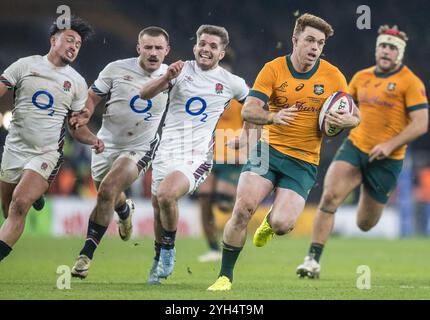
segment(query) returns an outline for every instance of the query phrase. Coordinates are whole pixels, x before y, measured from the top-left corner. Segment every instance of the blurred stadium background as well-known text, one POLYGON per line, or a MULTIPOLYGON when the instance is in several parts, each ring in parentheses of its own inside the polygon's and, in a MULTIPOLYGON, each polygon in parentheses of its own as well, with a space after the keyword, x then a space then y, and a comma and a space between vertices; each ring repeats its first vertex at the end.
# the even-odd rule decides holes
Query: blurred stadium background
MULTIPOLYGON (((328 41, 325 50, 325 58, 340 68, 349 80, 356 71, 374 64, 374 53, 377 30, 381 24, 396 24, 409 35, 405 62, 425 83, 429 91, 430 75, 428 60, 430 53, 430 26, 428 20, 430 2, 392 0, 370 1, 236 1, 214 0, 209 1, 109 0, 78 1, 54 0, 35 1, 15 0, 2 0, 0 4, 0 71, 21 57, 37 54, 43 55, 49 50, 48 30, 51 23, 57 18, 56 9, 61 3, 70 6, 72 13, 83 17, 95 27, 96 35, 93 40, 85 44, 74 66, 91 85, 104 66, 111 61, 136 56, 135 46, 138 32, 146 26, 155 25, 163 27, 170 33, 172 50, 165 63, 170 63, 180 59, 193 59, 192 47, 195 42, 195 31, 199 25, 206 23, 225 26, 230 33, 234 71, 251 85, 264 63, 291 50, 291 35, 296 14, 308 12, 321 16, 334 26, 335 36, 328 41), (371 30, 357 30, 357 7, 362 4, 370 5, 371 10, 371 30)), ((376 228, 367 234, 361 233, 355 225, 355 207, 358 192, 352 193, 337 216, 335 232, 341 235, 352 235, 394 238, 414 236, 430 236, 430 140, 427 134, 411 145, 397 191, 391 198, 382 220, 376 228)), ((96 192, 90 176, 90 148, 75 142, 69 138, 65 147, 66 161, 49 192, 47 205, 43 214, 30 214, 25 233, 44 235, 84 235, 87 224, 87 218, 95 202, 96 192)), ((323 177, 334 154, 344 137, 345 132, 342 136, 324 140, 318 181, 309 198, 308 205, 295 230, 295 235, 310 235, 315 207, 320 197, 323 177)), ((150 172, 127 191, 138 203, 135 225, 136 236, 152 236, 152 210, 150 206, 150 172)), ((181 202, 180 235, 200 237, 201 233, 199 210, 196 201, 192 197, 181 202)), ((0 100, 0 154, 2 151, 9 121, 12 99, 10 95, 0 100)), ((103 107, 99 106, 91 123, 92 131, 97 131, 101 123, 103 107)), ((254 229, 265 212, 267 206, 263 205, 249 228, 254 229)), ((217 212, 218 223, 221 228, 227 217, 217 212)), ((117 233, 113 224, 109 234, 117 233)))

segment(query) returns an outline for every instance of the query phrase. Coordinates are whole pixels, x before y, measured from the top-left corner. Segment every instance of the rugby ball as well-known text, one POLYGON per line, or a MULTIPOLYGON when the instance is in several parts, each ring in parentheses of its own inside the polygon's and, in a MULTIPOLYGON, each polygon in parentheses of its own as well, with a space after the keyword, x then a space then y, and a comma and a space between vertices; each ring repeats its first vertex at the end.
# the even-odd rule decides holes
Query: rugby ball
POLYGON ((341 91, 337 91, 328 97, 324 103, 320 111, 319 118, 319 127, 321 132, 327 136, 333 137, 341 133, 344 129, 333 125, 329 125, 326 121, 326 116, 329 112, 346 111, 353 114, 353 102, 352 97, 348 94, 341 91))

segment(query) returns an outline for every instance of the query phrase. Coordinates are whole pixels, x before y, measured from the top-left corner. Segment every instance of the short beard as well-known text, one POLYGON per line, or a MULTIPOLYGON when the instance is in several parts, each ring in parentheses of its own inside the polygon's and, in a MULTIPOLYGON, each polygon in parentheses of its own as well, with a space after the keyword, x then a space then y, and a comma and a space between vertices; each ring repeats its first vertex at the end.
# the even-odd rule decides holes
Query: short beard
POLYGON ((60 58, 62 63, 66 66, 66 65, 70 65, 72 63, 64 57, 61 56, 60 58))
POLYGON ((215 68, 217 64, 218 63, 213 63, 212 65, 208 66, 206 65, 202 67, 202 65, 199 65, 200 68, 205 71, 211 70, 215 68))
POLYGON ((395 68, 399 68, 397 67, 400 65, 395 64, 391 65, 391 66, 387 68, 382 68, 379 64, 378 66, 379 70, 383 72, 384 73, 388 73, 393 71, 397 69, 395 68))

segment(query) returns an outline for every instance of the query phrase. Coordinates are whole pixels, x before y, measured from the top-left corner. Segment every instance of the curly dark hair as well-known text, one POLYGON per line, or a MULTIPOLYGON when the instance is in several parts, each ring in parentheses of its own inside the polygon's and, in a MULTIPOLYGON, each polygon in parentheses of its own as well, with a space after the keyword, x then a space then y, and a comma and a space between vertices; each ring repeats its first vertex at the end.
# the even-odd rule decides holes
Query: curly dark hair
MULTIPOLYGON (((72 15, 70 21, 70 29, 76 31, 80 36, 83 42, 87 41, 89 39, 94 35, 94 31, 91 25, 87 22, 81 18, 76 16, 72 15)), ((58 22, 54 21, 50 28, 49 35, 51 36, 63 31, 65 30, 63 29, 58 28, 57 23, 58 22)))

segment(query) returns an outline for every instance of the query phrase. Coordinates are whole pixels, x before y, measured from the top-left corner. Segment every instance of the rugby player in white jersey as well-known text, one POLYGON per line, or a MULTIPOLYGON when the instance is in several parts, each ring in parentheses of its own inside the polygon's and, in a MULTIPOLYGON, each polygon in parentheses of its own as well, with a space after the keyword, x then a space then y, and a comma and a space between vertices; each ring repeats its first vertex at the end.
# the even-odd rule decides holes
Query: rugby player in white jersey
POLYGON ((122 240, 127 241, 132 233, 132 217, 135 207, 132 199, 126 199, 125 191, 141 174, 145 173, 152 161, 155 149, 159 142, 159 131, 160 121, 164 118, 169 91, 161 92, 152 98, 143 100, 139 98, 139 91, 144 83, 152 79, 160 78, 167 71, 167 65, 162 64, 170 49, 168 32, 159 27, 152 26, 144 29, 139 33, 137 48, 138 57, 115 61, 105 67, 89 90, 86 106, 91 114, 97 104, 107 97, 101 128, 97 136, 104 141, 106 148, 102 154, 92 154, 92 176, 98 190, 97 203, 90 216, 85 244, 80 253, 71 272, 72 276, 82 278, 87 276, 93 254, 112 220, 114 211, 119 215, 119 233, 122 240))
POLYGON ((197 41, 193 49, 195 60, 186 62, 178 61, 170 65, 167 71, 161 78, 146 83, 141 89, 140 97, 144 99, 150 99, 165 90, 169 89, 169 104, 160 144, 153 162, 152 203, 154 210, 154 225, 156 241, 156 254, 149 276, 148 283, 159 283, 159 278, 165 278, 173 272, 175 256, 175 240, 178 218, 178 201, 182 196, 194 192, 207 176, 212 168, 213 157, 214 131, 217 123, 231 98, 243 102, 248 94, 248 87, 243 79, 232 74, 218 65, 220 60, 224 57, 226 47, 229 42, 228 32, 223 27, 208 25, 203 25, 196 31, 197 41))
MULTIPOLYGON (((6 140, 1 164, 0 177, 1 199, 3 213, 6 219, 0 229, 0 260, 6 257, 20 237, 23 231, 27 214, 32 204, 46 192, 50 183, 55 177, 63 160, 63 155, 62 151, 64 142, 66 121, 72 112, 78 113, 83 110, 87 96, 87 86, 83 77, 69 65, 76 59, 83 43, 92 32, 92 28, 84 21, 76 17, 72 17, 69 29, 60 29, 54 24, 50 31, 50 42, 51 46, 48 54, 44 56, 36 55, 20 59, 8 67, 0 77, 0 97, 4 95, 8 89, 14 89, 14 104, 12 120, 6 140)), ((77 129, 70 128, 71 135, 83 143, 92 145, 96 152, 102 152, 104 147, 103 143, 84 126, 77 129)))

